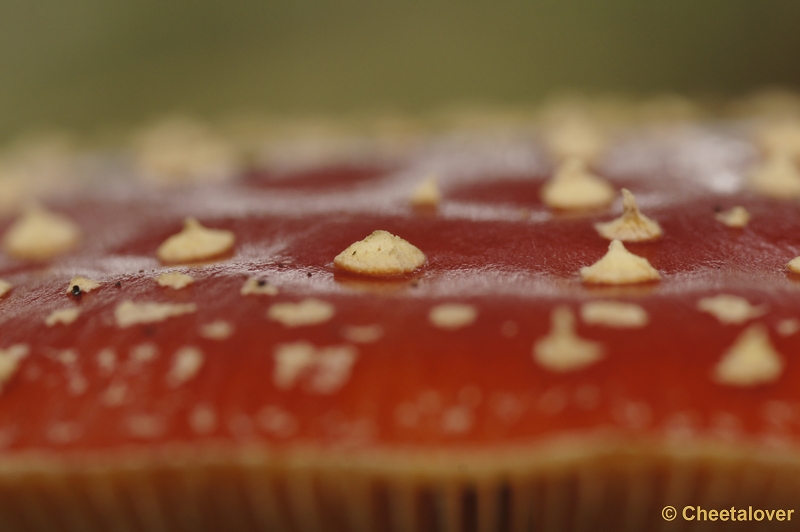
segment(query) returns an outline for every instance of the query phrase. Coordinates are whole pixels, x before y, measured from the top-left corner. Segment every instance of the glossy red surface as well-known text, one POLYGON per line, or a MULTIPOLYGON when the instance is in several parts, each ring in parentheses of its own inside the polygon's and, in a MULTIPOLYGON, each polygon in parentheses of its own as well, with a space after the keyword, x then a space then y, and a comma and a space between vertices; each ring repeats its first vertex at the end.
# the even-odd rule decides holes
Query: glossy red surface
POLYGON ((741 190, 721 193, 702 187, 702 174, 679 180, 654 161, 654 175, 638 175, 599 168, 614 185, 639 193, 643 211, 662 225, 665 237, 657 242, 626 246, 647 259, 664 277, 660 283, 620 287, 588 287, 581 283, 577 270, 601 258, 609 244, 593 230, 593 223, 617 215, 618 208, 581 216, 550 213, 538 200, 547 166, 464 172, 442 182, 444 200, 437 213, 414 211, 405 200, 414 183, 413 171, 351 175, 340 168, 301 175, 298 187, 250 178, 224 185, 162 190, 120 184, 83 192, 49 205, 77 221, 86 235, 81 247, 48 263, 33 264, 0 257, 0 275, 15 287, 0 303, 0 349, 23 342, 32 350, 0 393, 0 441, 8 451, 112 448, 132 443, 232 441, 287 445, 302 441, 331 446, 438 447, 526 442, 570 431, 600 431, 625 435, 793 442, 800 432, 800 334, 784 337, 775 333, 778 321, 800 316, 800 280, 785 271, 785 264, 800 253, 800 203, 763 199, 741 190), (747 325, 724 325, 696 308, 699 298, 723 293, 741 295, 770 309, 761 319, 786 364, 779 380, 749 389, 714 383, 711 370, 747 325), (648 311, 651 323, 640 329, 617 329, 578 323, 577 334, 603 344, 604 359, 586 369, 556 374, 536 364, 531 354, 534 343, 549 332, 551 310, 565 303, 577 314, 580 303, 597 298, 636 302, 648 311), (346 326, 379 324, 385 335, 374 343, 360 344, 351 375, 335 393, 321 394, 308 389, 309 373, 286 391, 273 385, 275 346, 302 340, 320 347, 348 344, 342 333, 346 326), (167 268, 158 263, 155 249, 191 215, 209 227, 229 229, 237 236, 233 256, 215 263, 177 269, 194 275, 195 283, 179 291, 159 287, 153 279, 167 268), (332 262, 337 253, 378 228, 401 236, 427 253, 428 263, 413 275, 399 279, 370 279, 335 271, 332 262), (114 307, 123 300, 197 303, 197 313, 121 330, 113 321, 114 307), (336 316, 322 324, 289 329, 265 317, 271 303, 315 297, 335 304, 336 316), (438 330, 426 318, 432 306, 443 302, 472 303, 479 313, 474 324, 455 331, 438 330), (205 363, 195 378, 173 389, 166 380, 175 350, 188 345, 202 349, 205 363), (745 229, 731 229, 714 220, 715 207, 745 206, 753 216, 745 229), (280 289, 278 296, 242 296, 239 291, 246 278, 257 275, 280 289), (201 325, 225 319, 236 329, 227 340, 208 340, 198 334, 201 325), (78 306, 82 312, 74 324, 46 327, 43 321, 51 310, 78 306), (73 274, 101 281, 101 288, 76 298, 64 292, 73 274), (142 342, 157 346, 157 358, 138 362, 129 353, 142 342), (97 355, 104 348, 114 349, 118 363, 109 373, 98 366, 97 355), (198 407, 214 414, 201 432, 189 422, 198 407), (121 404, 107 403, 109 387, 125 390, 121 404), (78 358, 73 366, 59 360, 59 353, 71 348, 78 358), (265 410, 284 417, 280 430, 265 420, 265 410))

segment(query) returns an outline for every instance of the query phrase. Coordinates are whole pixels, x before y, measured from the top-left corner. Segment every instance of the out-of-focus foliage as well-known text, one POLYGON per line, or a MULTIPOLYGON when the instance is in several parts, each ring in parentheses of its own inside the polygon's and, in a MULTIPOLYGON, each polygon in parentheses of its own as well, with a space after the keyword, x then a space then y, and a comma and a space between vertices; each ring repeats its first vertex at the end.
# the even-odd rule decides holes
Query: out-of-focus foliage
POLYGON ((723 2, 612 0, 544 0, 521 2, 427 2, 341 1, 198 0, 181 2, 158 0, 5 0, 0 3, 0 138, 7 138, 32 127, 55 126, 94 132, 103 126, 136 124, 161 113, 186 112, 211 116, 232 110, 257 110, 281 114, 341 113, 361 109, 393 109, 416 112, 457 102, 530 103, 560 88, 575 88, 589 93, 622 92, 631 94, 670 91, 735 94, 765 85, 795 86, 800 82, 800 64, 795 57, 800 45, 800 3, 781 0, 730 0, 723 2))

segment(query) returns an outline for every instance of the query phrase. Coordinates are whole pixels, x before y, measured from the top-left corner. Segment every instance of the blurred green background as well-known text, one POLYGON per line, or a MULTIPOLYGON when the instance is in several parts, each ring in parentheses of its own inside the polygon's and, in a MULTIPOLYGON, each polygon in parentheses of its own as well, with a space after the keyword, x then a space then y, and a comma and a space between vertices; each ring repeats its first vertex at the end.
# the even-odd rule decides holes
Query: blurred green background
POLYGON ((591 95, 610 92, 637 95, 677 91, 690 95, 738 95, 768 84, 794 88, 800 81, 800 30, 800 1, 595 0, 507 2, 269 1, 238 0, 181 2, 158 0, 3 0, 0 4, 0 141, 34 128, 61 127, 92 134, 111 126, 135 125, 164 113, 185 112, 213 118, 229 111, 256 111, 285 115, 334 114, 368 110, 387 110, 417 113, 454 103, 503 104, 533 103, 559 89, 572 88, 591 95))

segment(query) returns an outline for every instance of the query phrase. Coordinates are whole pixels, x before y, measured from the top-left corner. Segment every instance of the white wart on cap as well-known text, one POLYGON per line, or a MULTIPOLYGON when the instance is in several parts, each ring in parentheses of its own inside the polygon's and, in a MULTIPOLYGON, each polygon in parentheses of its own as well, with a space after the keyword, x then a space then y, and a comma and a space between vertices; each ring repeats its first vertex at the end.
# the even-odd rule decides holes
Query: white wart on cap
POLYGON ((581 369, 594 363, 601 359, 603 354, 603 348, 599 343, 579 338, 575 332, 575 319, 573 313, 566 307, 557 307, 552 313, 551 318, 552 327, 549 334, 535 343, 533 350, 534 360, 540 365, 554 372, 567 372, 581 369))
POLYGON ((783 370, 783 361, 770 342, 768 332, 762 324, 755 324, 746 329, 724 355, 714 370, 714 379, 721 384, 746 387, 769 383, 778 379, 783 370))
POLYGON ((751 216, 749 212, 742 206, 736 206, 728 210, 720 212, 715 215, 716 220, 731 228, 743 228, 749 223, 751 216))
POLYGON ((542 190, 542 199, 545 204, 552 208, 569 210, 590 209, 606 206, 612 202, 615 194, 614 188, 606 181, 588 171, 583 160, 576 158, 571 158, 562 163, 551 180, 546 183, 542 190))
POLYGON ((640 211, 634 196, 628 189, 622 189, 623 203, 623 214, 618 218, 608 222, 595 224, 595 228, 601 236, 610 240, 618 240, 628 242, 650 241, 661 237, 663 233, 658 223, 644 215, 640 211))
POLYGON ((750 187, 762 195, 782 199, 795 198, 800 197, 800 173, 792 157, 783 153, 779 153, 770 157, 750 174, 750 187))
POLYGON ((79 227, 69 219, 61 215, 46 210, 40 207, 35 207, 24 213, 18 220, 13 223, 4 236, 3 245, 6 252, 13 257, 26 260, 46 260, 69 251, 79 243, 81 233, 79 227))
POLYGON ((184 227, 182 231, 170 237, 162 243, 157 252, 158 258, 164 263, 187 263, 201 261, 213 258, 228 252, 234 246, 235 236, 231 231, 205 228, 195 218, 187 218, 184 223, 184 227))
POLYGON ((581 268, 580 274, 584 282, 602 284, 630 284, 660 280, 661 276, 650 264, 647 259, 630 253, 619 240, 614 240, 610 243, 608 252, 599 260, 591 266, 581 268))
POLYGON ((356 242, 335 257, 334 264, 338 268, 355 273, 378 276, 395 275, 411 272, 425 264, 426 258, 423 252, 402 238, 382 230, 377 230, 363 240, 356 242))
POLYGON ((418 186, 413 192, 410 199, 411 204, 418 207, 436 207, 440 203, 442 196, 438 186, 436 178, 434 176, 430 176, 421 183, 418 186))

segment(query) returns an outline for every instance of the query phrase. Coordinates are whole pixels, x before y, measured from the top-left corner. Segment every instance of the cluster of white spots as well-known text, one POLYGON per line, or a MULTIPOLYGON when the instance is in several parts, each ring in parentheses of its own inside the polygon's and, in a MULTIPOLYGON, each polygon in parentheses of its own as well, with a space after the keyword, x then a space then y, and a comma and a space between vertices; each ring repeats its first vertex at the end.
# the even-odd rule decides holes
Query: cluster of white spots
POLYGON ((21 360, 28 356, 30 350, 28 346, 24 344, 16 344, 4 349, 0 349, 0 391, 7 382, 8 382, 17 371, 21 360))
POLYGON ((68 325, 76 321, 80 314, 80 308, 76 307, 71 308, 65 308, 52 311, 45 319, 45 324, 49 327, 51 327, 59 324, 68 325))
POLYGON ((542 187, 542 200, 548 207, 568 210, 573 209, 589 209, 602 207, 612 203, 615 193, 613 187, 606 181, 590 172, 582 159, 573 158, 565 161, 557 170, 554 176, 542 187))
POLYGON ((240 291, 241 295, 261 295, 274 296, 278 294, 278 288, 270 284, 264 280, 257 277, 251 277, 246 280, 240 291))
POLYGON ((779 335, 784 336, 790 336, 800 331, 800 320, 792 318, 782 320, 777 324, 776 329, 779 335))
POLYGON ((176 387, 194 378, 203 366, 204 360, 203 352, 198 348, 190 346, 186 346, 177 350, 173 358, 172 365, 167 376, 167 381, 170 386, 176 387))
POLYGON ((234 328, 231 323, 223 320, 217 320, 210 323, 202 325, 200 329, 200 336, 207 339, 220 341, 228 338, 234 333, 234 328))
POLYGON ((73 349, 67 349, 56 352, 55 359, 66 367, 67 379, 67 387, 70 394, 75 395, 80 395, 84 393, 88 387, 88 382, 81 372, 78 366, 78 353, 73 349))
POLYGON ((77 286, 82 293, 88 293, 95 289, 99 288, 102 284, 98 282, 81 276, 74 276, 70 281, 65 291, 68 294, 72 293, 74 287, 77 286))
POLYGON ((631 284, 659 280, 662 276, 652 267, 647 259, 630 253, 619 240, 614 240, 610 243, 607 254, 591 266, 581 268, 580 274, 584 282, 599 284, 631 284))
POLYGON ((716 381, 723 384, 746 387, 768 383, 777 380, 782 372, 784 364, 779 354, 772 345, 767 330, 763 325, 755 324, 746 329, 737 339, 733 345, 726 351, 714 370, 713 376, 716 381))
POLYGON ((61 215, 46 210, 40 207, 35 207, 25 212, 20 218, 13 223, 4 236, 3 245, 6 252, 13 257, 26 260, 46 260, 69 251, 78 244, 81 234, 79 227, 69 219, 61 215))
POLYGON ((442 196, 438 186, 436 178, 434 176, 430 176, 419 185, 413 192, 410 199, 412 205, 420 207, 436 207, 440 203, 442 196))
POLYGON ((99 370, 106 375, 113 373, 117 365, 117 354, 112 348, 103 348, 96 354, 96 359, 99 370))
POLYGON ((597 223, 595 227, 599 234, 606 239, 630 242, 648 241, 660 238, 663 232, 658 223, 644 215, 640 212, 634 195, 626 189, 622 189, 623 203, 623 214, 618 218, 609 222, 597 223))
POLYGON ((714 215, 716 220, 731 228, 743 228, 749 223, 751 216, 749 212, 742 206, 736 206, 728 210, 720 212, 714 215))
POLYGON ((13 287, 14 286, 10 283, 4 280, 0 279, 0 298, 4 297, 13 287))
POLYGON ((631 303, 627 303, 611 301, 591 301, 582 305, 580 311, 581 317, 584 322, 591 325, 602 325, 610 327, 623 328, 639 328, 645 326, 648 322, 648 314, 641 306, 631 303))
POLYGON ((717 296, 704 298, 698 302, 697 307, 700 310, 711 314, 715 317, 723 324, 741 324, 751 319, 759 317, 765 314, 768 310, 766 305, 753 306, 747 299, 738 296, 723 294, 717 296))
POLYGON ((753 171, 750 176, 750 186, 757 192, 766 196, 782 199, 787 199, 800 197, 800 173, 792 157, 785 154, 777 154, 770 157, 760 166, 753 171))
POLYGON ((218 422, 217 415, 214 409, 207 405, 198 405, 189 413, 189 427, 197 434, 203 435, 208 434, 216 430, 218 422))
POLYGON ((329 394, 338 390, 348 381, 352 367, 358 355, 357 349, 349 345, 333 346, 318 348, 306 341, 277 345, 274 352, 275 368, 273 375, 273 381, 276 387, 283 390, 287 390, 293 388, 301 378, 305 378, 308 390, 315 393, 329 394))
POLYGON ((130 349, 130 359, 135 363, 141 363, 151 361, 158 357, 159 351, 158 346, 151 342, 143 342, 145 343, 138 344, 130 349))
MULTIPOLYGON (((590 385, 584 385, 574 389, 570 395, 570 389, 560 386, 555 386, 544 391, 539 397, 536 402, 536 408, 542 413, 549 416, 554 416, 561 413, 571 405, 581 410, 588 411, 597 409, 600 405, 601 399, 600 389, 596 386, 590 385)), ((497 412, 498 417, 503 417, 497 412)))
POLYGON ((477 309, 472 305, 456 303, 439 304, 432 308, 429 313, 429 321, 436 327, 447 330, 454 330, 468 326, 475 322, 477 315, 477 309))
POLYGON ((308 298, 296 303, 287 302, 274 304, 268 309, 267 316, 269 319, 280 323, 287 327, 295 327, 313 325, 326 322, 333 318, 335 311, 335 307, 330 303, 314 298, 308 298))
POLYGON ((155 126, 141 134, 137 140, 138 154, 137 161, 141 175, 153 184, 170 185, 199 182, 218 181, 237 175, 240 167, 239 157, 233 145, 215 134, 204 125, 185 119, 170 119, 155 126))
POLYGON ((445 435, 458 435, 468 433, 474 426, 475 422, 474 409, 482 402, 482 392, 474 386, 467 386, 458 392, 457 402, 446 405, 438 392, 431 390, 420 393, 415 401, 404 401, 395 408, 394 417, 397 425, 404 428, 418 428, 422 425, 435 428, 445 435))
MULTIPOLYGON (((563 412, 571 405, 583 411, 589 411, 597 409, 601 402, 601 394, 598 387, 591 385, 582 385, 571 391, 568 387, 560 386, 551 387, 541 392, 535 402, 535 407, 538 412, 548 416, 554 416, 563 412)), ((526 409, 525 401, 509 393, 503 393, 493 396, 493 414, 502 421, 509 424, 518 420, 526 409)))
POLYGON ((256 414, 256 422, 261 429, 268 433, 283 438, 289 437, 295 434, 298 429, 298 423, 295 417, 285 410, 276 406, 269 405, 263 408, 256 414))
POLYGON ((164 263, 191 263, 211 259, 232 250, 235 241, 235 237, 232 231, 216 229, 210 229, 203 226, 194 218, 187 218, 184 223, 184 227, 182 231, 166 239, 157 250, 157 256, 164 263))
POLYGON ((377 341, 383 336, 384 332, 383 328, 379 325, 375 324, 376 325, 352 326, 346 326, 342 328, 341 333, 343 338, 352 343, 372 343, 377 341))
POLYGON ((380 276, 387 275, 394 275, 412 272, 423 265, 427 259, 423 252, 405 240, 386 231, 376 230, 366 238, 351 245, 334 258, 334 265, 341 269, 359 274, 380 276))
POLYGON ((557 372, 566 372, 581 369, 594 363, 601 359, 603 354, 603 347, 598 343, 579 338, 575 332, 575 319, 573 313, 566 307, 561 306, 553 310, 551 317, 551 330, 549 334, 535 343, 533 349, 534 360, 539 364, 549 370, 557 372))
POLYGON ((194 282, 194 278, 192 276, 178 272, 167 272, 159 275, 156 279, 156 281, 160 286, 172 288, 178 290, 186 287, 194 282))
POLYGON ((161 322, 169 318, 196 312, 197 308, 196 304, 192 303, 173 304, 169 303, 157 303, 153 302, 139 303, 127 300, 119 304, 115 309, 114 315, 117 325, 122 328, 126 328, 138 324, 161 322))
POLYGON ((154 439, 163 435, 166 431, 166 423, 162 418, 156 415, 140 414, 128 416, 125 420, 125 425, 130 435, 137 438, 144 439, 154 439))

